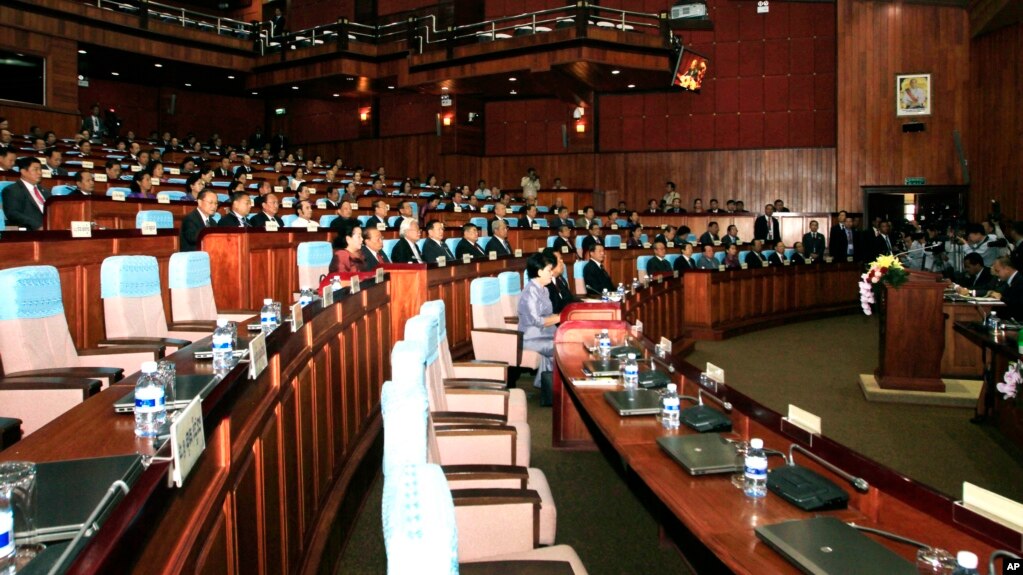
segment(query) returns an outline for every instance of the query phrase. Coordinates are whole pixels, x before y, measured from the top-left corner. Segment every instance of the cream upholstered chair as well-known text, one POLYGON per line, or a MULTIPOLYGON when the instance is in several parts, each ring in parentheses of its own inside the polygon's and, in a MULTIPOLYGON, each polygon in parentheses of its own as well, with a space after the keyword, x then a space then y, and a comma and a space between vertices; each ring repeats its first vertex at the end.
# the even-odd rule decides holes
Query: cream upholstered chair
POLYGON ((330 242, 322 241, 301 242, 297 247, 297 260, 299 285, 294 287, 298 290, 308 288, 317 289, 323 276, 327 275, 333 252, 330 242))
POLYGON ((192 323, 211 326, 210 330, 214 329, 217 317, 224 317, 234 321, 244 321, 259 315, 257 310, 232 310, 218 311, 211 282, 210 255, 203 251, 177 252, 171 255, 169 262, 168 282, 171 296, 171 310, 173 322, 177 325, 192 323))
POLYGON ((537 549, 516 532, 509 532, 505 526, 529 519, 530 507, 510 498, 484 499, 481 493, 470 490, 450 491, 445 484, 445 475, 441 467, 432 464, 410 463, 401 466, 385 479, 382 501, 382 521, 388 564, 388 575, 446 575, 496 573, 511 575, 536 571, 535 561, 563 562, 574 575, 585 575, 586 571, 579 557, 571 547, 563 545, 537 549), (466 538, 491 542, 488 548, 478 555, 466 548, 466 538), (481 516, 482 520, 471 530, 465 529, 463 519, 469 513, 481 516), (471 505, 484 502, 491 505, 471 505))
POLYGON ((509 422, 526 424, 527 416, 527 406, 525 392, 517 388, 508 389, 500 382, 466 379, 446 379, 443 374, 445 370, 442 349, 447 349, 439 341, 439 327, 438 318, 434 315, 419 314, 406 321, 404 335, 405 341, 417 341, 423 344, 425 352, 429 354, 427 361, 427 385, 432 394, 439 396, 443 394, 447 400, 439 400, 434 404, 446 403, 445 411, 476 412, 499 415, 509 422))
POLYGON ((536 369, 541 365, 539 355, 534 351, 522 348, 522 334, 516 330, 506 329, 500 298, 500 287, 498 278, 477 278, 470 283, 470 301, 472 309, 473 328, 471 332, 474 355, 480 359, 506 362, 509 366, 536 369))
POLYGON ((101 344, 136 343, 152 343, 165 345, 169 348, 181 348, 212 333, 212 326, 207 324, 168 324, 165 314, 157 260, 151 256, 112 256, 105 259, 101 266, 101 295, 103 303, 107 339, 101 344))
POLYGON ((500 384, 501 388, 505 387, 508 375, 508 363, 487 361, 478 359, 472 361, 455 363, 451 355, 446 326, 446 306, 443 300, 432 300, 424 303, 420 309, 420 315, 437 318, 438 340, 442 375, 446 382, 450 380, 465 379, 471 380, 475 383, 485 382, 492 384, 500 384))
MULTIPOLYGON (((479 414, 452 412, 442 412, 431 410, 427 418, 426 439, 422 437, 424 430, 413 423, 402 423, 401 427, 417 451, 424 441, 428 449, 427 461, 444 465, 453 489, 504 488, 531 489, 539 495, 540 505, 539 524, 536 539, 539 544, 550 545, 555 541, 557 517, 557 509, 547 480, 542 471, 517 460, 518 426, 505 425, 501 420, 480 419, 479 414)), ((401 395, 421 398, 417 409, 422 411, 422 401, 429 403, 425 380, 426 368, 422 347, 411 342, 399 341, 392 351, 392 386, 401 387, 401 395)), ((385 430, 385 459, 388 458, 388 441, 385 430)), ((411 452, 391 450, 391 453, 407 454, 411 452)), ((419 416, 408 416, 412 422, 418 421, 419 416)), ((392 436, 391 442, 399 441, 392 436)))
POLYGON ((58 271, 53 266, 29 266, 0 270, 0 327, 0 354, 4 376, 0 381, 0 416, 15 417, 23 420, 23 430, 26 435, 107 385, 120 380, 124 374, 136 372, 143 362, 163 358, 164 347, 156 345, 139 345, 77 350, 73 344, 65 317, 58 271))

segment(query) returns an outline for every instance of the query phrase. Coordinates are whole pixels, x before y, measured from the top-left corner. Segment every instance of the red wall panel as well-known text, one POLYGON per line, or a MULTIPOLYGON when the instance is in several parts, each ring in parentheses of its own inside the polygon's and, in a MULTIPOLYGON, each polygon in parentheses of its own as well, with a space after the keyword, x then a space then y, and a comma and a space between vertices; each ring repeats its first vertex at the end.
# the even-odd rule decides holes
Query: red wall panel
POLYGON ((441 112, 440 98, 434 95, 412 94, 398 94, 379 97, 380 109, 379 113, 380 137, 433 133, 436 131, 436 114, 441 112))
MULTIPOLYGON (((586 131, 583 135, 575 132, 575 122, 572 115, 575 105, 551 99, 531 99, 529 100, 493 102, 486 104, 484 112, 484 124, 487 155, 558 154, 592 151, 593 145, 592 107, 588 109, 585 117, 586 131), (564 146, 563 129, 567 131, 568 146, 564 146)), ((643 111, 639 110, 632 119, 639 120, 633 128, 626 128, 626 133, 632 131, 631 137, 643 140, 643 111)))

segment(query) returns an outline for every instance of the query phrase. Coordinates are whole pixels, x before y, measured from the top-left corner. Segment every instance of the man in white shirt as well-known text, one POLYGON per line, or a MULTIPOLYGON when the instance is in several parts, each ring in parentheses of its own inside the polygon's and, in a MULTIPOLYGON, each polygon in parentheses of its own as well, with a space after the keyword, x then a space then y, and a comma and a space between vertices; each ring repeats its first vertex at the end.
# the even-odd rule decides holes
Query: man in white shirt
POLYGON ((296 215, 299 216, 287 227, 296 228, 307 228, 311 225, 317 226, 318 224, 312 221, 312 207, 309 200, 300 200, 297 204, 295 208, 296 215))

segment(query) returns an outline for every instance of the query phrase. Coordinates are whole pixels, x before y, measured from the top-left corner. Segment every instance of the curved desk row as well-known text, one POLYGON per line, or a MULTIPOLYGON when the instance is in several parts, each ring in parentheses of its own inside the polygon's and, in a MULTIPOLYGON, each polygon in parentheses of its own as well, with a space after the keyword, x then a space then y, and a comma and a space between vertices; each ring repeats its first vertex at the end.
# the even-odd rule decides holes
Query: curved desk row
MULTIPOLYGON (((952 551, 969 549, 986 558, 994 548, 1021 550, 1019 534, 992 522, 928 488, 866 458, 828 438, 810 435, 782 420, 782 416, 723 384, 714 394, 734 404, 730 415, 734 435, 743 440, 760 437, 767 447, 786 451, 795 442, 835 465, 867 480, 871 486, 866 493, 857 492, 838 476, 809 459, 797 454, 797 463, 826 476, 851 495, 848 510, 804 512, 770 493, 763 500, 751 501, 730 482, 730 474, 691 476, 655 443, 659 436, 696 434, 685 426, 678 430, 665 430, 655 416, 620 417, 602 397, 608 387, 575 386, 570 380, 583 378, 582 362, 590 357, 583 344, 592 342, 595 332, 608 327, 615 344, 625 341, 627 324, 613 321, 572 321, 561 324, 555 339, 554 411, 557 415, 567 401, 582 415, 579 424, 608 455, 612 466, 620 462, 628 480, 638 480, 639 497, 649 499, 661 520, 662 530, 674 540, 697 572, 772 573, 799 573, 798 569, 757 539, 752 528, 779 522, 825 515, 881 529, 952 551)), ((699 369, 675 361, 673 378, 683 394, 697 395, 699 369)), ((886 546, 913 563, 916 548, 879 539, 886 546)), ((631 341, 650 354, 653 350, 650 341, 631 341)))
MULTIPOLYGON (((267 338, 268 366, 256 380, 248 380, 245 362, 229 372, 202 405, 207 447, 181 489, 167 488, 168 463, 153 462, 76 559, 68 573, 306 573, 331 572, 363 498, 379 468, 382 445, 378 390, 389 375, 391 285, 386 282, 366 288, 323 309, 318 302, 303 309, 305 326, 292 334, 287 323, 267 338)), ((44 461, 129 454, 148 450, 147 442, 135 440, 132 414, 114 414, 112 404, 133 389, 134 375, 76 407, 2 453, 0 460, 44 461)), ((207 338, 172 355, 179 374, 211 373, 210 362, 196 362, 191 355, 198 346, 210 346, 207 338)), ((169 455, 169 447, 157 454, 169 455)))

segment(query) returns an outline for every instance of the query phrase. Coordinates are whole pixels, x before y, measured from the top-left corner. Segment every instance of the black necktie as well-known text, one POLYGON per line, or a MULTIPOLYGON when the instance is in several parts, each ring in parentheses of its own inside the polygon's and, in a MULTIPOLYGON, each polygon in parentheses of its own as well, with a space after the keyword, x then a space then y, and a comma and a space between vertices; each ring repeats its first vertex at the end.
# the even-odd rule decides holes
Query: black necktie
POLYGON ((417 263, 422 263, 422 258, 417 246, 415 242, 408 241, 411 246, 414 256, 417 263))
POLYGON ((377 256, 378 261, 382 263, 390 263, 385 253, 381 250, 376 254, 377 256))
POLYGON ((440 244, 443 248, 445 252, 448 261, 452 261, 454 259, 454 255, 451 253, 447 246, 445 242, 440 242, 440 244))

